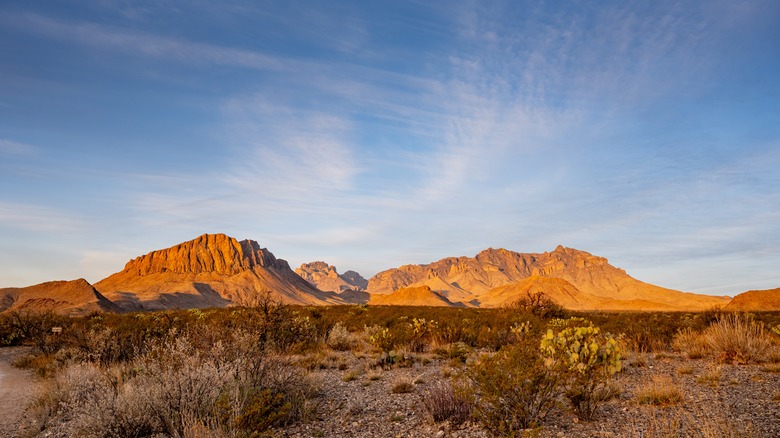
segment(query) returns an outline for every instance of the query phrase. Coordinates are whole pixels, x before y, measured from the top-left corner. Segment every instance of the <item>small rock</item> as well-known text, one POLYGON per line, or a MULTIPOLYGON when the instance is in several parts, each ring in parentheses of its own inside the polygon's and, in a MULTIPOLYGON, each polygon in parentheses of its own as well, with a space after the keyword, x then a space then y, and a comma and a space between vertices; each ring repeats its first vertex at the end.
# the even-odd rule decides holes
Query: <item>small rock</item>
POLYGON ((436 434, 435 436, 438 438, 441 438, 445 436, 445 434, 444 430, 439 430, 436 434))

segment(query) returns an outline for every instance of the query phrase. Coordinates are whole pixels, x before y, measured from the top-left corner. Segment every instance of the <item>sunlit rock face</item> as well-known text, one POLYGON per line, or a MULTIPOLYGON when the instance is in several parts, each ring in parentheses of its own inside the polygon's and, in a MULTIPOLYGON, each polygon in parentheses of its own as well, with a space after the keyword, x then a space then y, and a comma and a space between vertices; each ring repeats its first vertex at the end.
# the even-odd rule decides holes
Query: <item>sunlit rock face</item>
POLYGON ((404 287, 428 285, 432 290, 440 293, 452 302, 470 306, 498 306, 517 299, 530 292, 544 292, 566 307, 584 310, 703 310, 728 303, 729 297, 715 297, 681 292, 648 284, 632 278, 624 271, 609 264, 607 259, 574 249, 558 246, 554 251, 542 253, 519 253, 502 249, 489 248, 472 257, 450 257, 425 265, 406 265, 378 273, 368 281, 367 292, 373 294, 387 294, 404 287), (566 283, 555 282, 548 279, 560 279, 566 283))
POLYGON ((221 307, 232 305, 253 304, 268 294, 272 298, 289 304, 344 304, 343 299, 334 293, 322 292, 293 272, 285 260, 278 259, 269 251, 252 240, 239 241, 223 234, 206 234, 197 238, 166 249, 151 252, 128 262, 123 270, 97 283, 95 287, 108 298, 126 310, 149 310, 175 308, 221 307))

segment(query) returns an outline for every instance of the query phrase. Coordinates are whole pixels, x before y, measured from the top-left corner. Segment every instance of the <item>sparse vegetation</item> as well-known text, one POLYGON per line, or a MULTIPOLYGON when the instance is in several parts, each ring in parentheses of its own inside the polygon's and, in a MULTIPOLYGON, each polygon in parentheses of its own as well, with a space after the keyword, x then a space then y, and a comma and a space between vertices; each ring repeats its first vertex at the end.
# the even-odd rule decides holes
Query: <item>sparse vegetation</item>
POLYGON ((671 378, 665 377, 656 377, 639 389, 637 393, 637 401, 642 404, 649 404, 657 406, 667 406, 677 404, 682 402, 684 398, 683 394, 679 386, 674 383, 671 378))
POLYGON ((470 390, 462 385, 456 386, 448 380, 444 380, 438 382, 422 394, 421 399, 426 410, 434 422, 450 421, 451 424, 458 425, 470 419, 474 408, 474 401, 470 390))
MULTIPOLYGON (((406 308, 362 306, 295 307, 262 300, 256 306, 114 315, 101 313, 75 319, 31 314, 0 316, 0 338, 7 345, 30 345, 34 353, 16 363, 51 379, 52 387, 30 410, 34 421, 27 425, 28 436, 53 431, 64 435, 141 436, 160 434, 175 436, 244 436, 315 419, 323 382, 314 376, 330 375, 337 385, 359 391, 378 391, 397 401, 410 399, 392 394, 418 393, 410 398, 421 402, 431 420, 456 426, 472 420, 494 433, 511 435, 559 421, 559 415, 599 421, 599 407, 618 394, 630 394, 610 403, 637 403, 655 406, 688 406, 682 389, 733 391, 751 382, 751 374, 734 375, 728 366, 721 368, 716 363, 763 363, 750 369, 755 382, 770 382, 780 360, 776 337, 759 322, 776 325, 780 316, 759 313, 755 316, 645 313, 627 314, 589 313, 566 319, 548 319, 551 314, 530 303, 502 309, 406 308), (642 388, 624 387, 624 380, 638 375, 649 380, 642 388), (37 324, 43 327, 62 326, 62 333, 53 338, 48 331, 32 328, 37 324), (650 381, 661 364, 670 378, 650 381), (621 375, 624 353, 631 368, 621 375), (685 362, 685 357, 709 359, 685 362), (669 352, 672 348, 686 355, 669 352)), ((351 398, 340 403, 351 415, 360 416, 377 408, 351 398)), ((389 414, 381 420, 407 424, 407 410, 389 414)), ((677 416, 681 428, 700 427, 677 416)))

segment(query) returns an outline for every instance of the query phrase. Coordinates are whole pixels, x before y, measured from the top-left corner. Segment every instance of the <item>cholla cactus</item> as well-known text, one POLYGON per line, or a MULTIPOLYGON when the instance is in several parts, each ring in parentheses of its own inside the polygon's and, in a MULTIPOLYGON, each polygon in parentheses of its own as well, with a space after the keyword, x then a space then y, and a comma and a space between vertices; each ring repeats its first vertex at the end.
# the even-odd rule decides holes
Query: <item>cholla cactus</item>
POLYGON ((772 332, 779 336, 780 336, 780 324, 779 324, 776 326, 771 328, 772 332))
POLYGON ((578 415, 584 419, 591 419, 600 399, 599 394, 605 391, 608 379, 622 368, 620 347, 613 337, 601 334, 599 328, 593 326, 589 321, 568 321, 569 324, 587 322, 582 326, 569 326, 556 334, 550 328, 540 341, 540 351, 546 367, 551 370, 569 374, 567 395, 571 400, 578 415))

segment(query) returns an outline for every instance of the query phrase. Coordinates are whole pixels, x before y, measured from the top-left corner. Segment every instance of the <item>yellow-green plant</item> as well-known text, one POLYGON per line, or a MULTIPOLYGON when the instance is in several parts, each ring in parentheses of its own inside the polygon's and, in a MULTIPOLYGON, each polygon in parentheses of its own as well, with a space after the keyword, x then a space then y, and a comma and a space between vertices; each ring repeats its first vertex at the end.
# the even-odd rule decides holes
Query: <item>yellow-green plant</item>
POLYGON ((771 328, 772 332, 779 336, 780 336, 780 324, 779 324, 776 326, 771 328))
POLYGON ((395 342, 391 332, 388 328, 384 328, 374 325, 374 326, 364 328, 368 336, 368 341, 371 345, 384 352, 390 352, 394 347, 395 342))
POLYGON ((591 419, 599 404, 608 392, 608 379, 622 368, 620 348, 613 337, 600 333, 600 329, 587 321, 581 319, 557 324, 561 326, 569 326, 556 333, 551 329, 543 336, 540 345, 540 351, 546 367, 552 372, 557 372, 566 376, 566 395, 572 403, 575 411, 580 418, 587 420, 591 419))
POLYGON ((408 324, 408 331, 407 331, 409 350, 413 352, 424 352, 426 345, 430 343, 436 332, 438 327, 436 321, 423 318, 413 318, 412 322, 408 324))

